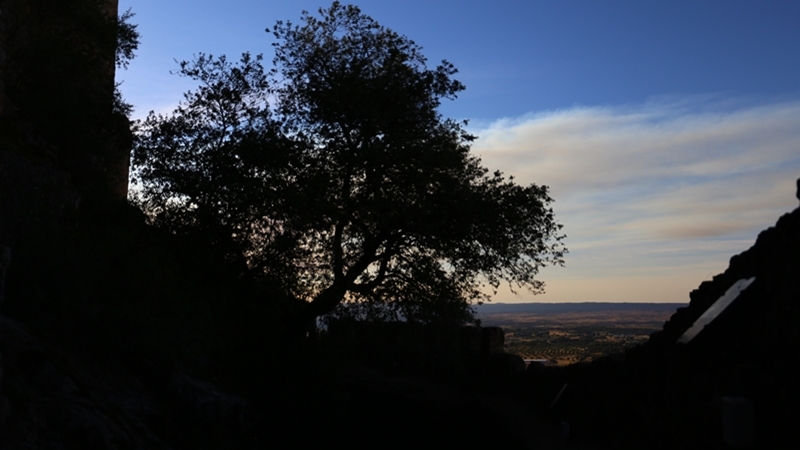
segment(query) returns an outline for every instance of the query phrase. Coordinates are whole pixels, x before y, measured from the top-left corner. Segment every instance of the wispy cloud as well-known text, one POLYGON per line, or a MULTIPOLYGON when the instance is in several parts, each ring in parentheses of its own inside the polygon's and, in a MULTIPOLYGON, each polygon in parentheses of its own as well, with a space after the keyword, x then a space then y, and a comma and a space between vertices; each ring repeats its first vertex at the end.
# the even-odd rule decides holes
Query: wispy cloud
POLYGON ((504 171, 522 183, 547 184, 551 189, 557 217, 565 226, 569 251, 566 269, 547 270, 542 279, 551 280, 547 295, 535 300, 570 301, 616 300, 621 301, 686 301, 688 292, 710 274, 724 270, 729 257, 750 247, 758 231, 774 224, 779 215, 796 207, 795 181, 800 175, 800 101, 757 103, 714 97, 669 98, 625 107, 581 107, 500 120, 474 131, 480 137, 473 148, 487 167, 504 171), (662 289, 645 299, 638 297, 641 287, 624 287, 638 279, 664 282, 670 277, 683 280, 675 289, 662 289), (593 298, 591 286, 612 286, 611 277, 624 281, 612 290, 618 298, 593 298), (559 279, 585 284, 584 288, 558 292, 559 279))

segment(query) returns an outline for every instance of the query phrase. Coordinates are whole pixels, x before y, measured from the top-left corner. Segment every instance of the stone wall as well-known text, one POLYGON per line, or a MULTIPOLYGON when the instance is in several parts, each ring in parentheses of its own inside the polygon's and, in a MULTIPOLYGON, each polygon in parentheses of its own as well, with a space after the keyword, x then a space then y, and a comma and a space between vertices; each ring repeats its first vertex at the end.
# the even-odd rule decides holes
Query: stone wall
MULTIPOLYGON (((55 133, 51 129, 49 136, 39 119, 41 111, 29 111, 35 109, 60 111, 61 117, 76 109, 75 105, 85 104, 71 100, 51 105, 40 105, 41 99, 26 106, 29 96, 23 96, 12 104, 13 95, 8 90, 9 83, 26 79, 33 75, 40 79, 41 72, 27 73, 30 67, 52 67, 40 64, 31 66, 26 55, 32 42, 37 42, 41 50, 41 42, 35 38, 42 28, 50 30, 53 26, 56 34, 67 26, 57 20, 60 16, 51 14, 48 19, 41 19, 26 3, 7 0, 0 0, 0 139, 0 150, 17 152, 22 151, 41 150, 43 146, 8 145, 8 134, 19 134, 17 130, 22 128, 27 137, 44 138, 53 144, 47 153, 23 153, 35 160, 46 159, 45 163, 59 167, 67 171, 85 196, 124 201, 127 197, 130 153, 132 138, 129 121, 124 115, 112 112, 112 102, 115 83, 115 53, 108 41, 98 48, 109 50, 108 54, 93 56, 91 67, 99 61, 99 71, 86 71, 94 78, 90 80, 75 80, 76 74, 65 68, 66 77, 72 85, 55 82, 46 87, 54 94, 46 99, 75 97, 74 86, 100 86, 95 104, 107 104, 107 116, 95 112, 84 116, 93 118, 89 123, 83 118, 66 129, 55 133), (88 140, 73 139, 69 130, 82 129, 88 140), (55 21, 57 26, 47 22, 47 26, 40 25, 43 20, 55 21), (24 68, 19 67, 21 61, 26 61, 24 68), (88 179, 95 180, 87 184, 88 179)), ((79 49, 97 42, 96 34, 82 34, 83 27, 63 31, 64 36, 75 37, 88 42, 77 42, 72 48, 79 49)), ((118 14, 118 0, 100 0, 103 14, 116 18, 118 14)), ((59 116, 47 118, 46 123, 63 122, 59 116)), ((92 54, 93 48, 85 52, 76 49, 74 55, 92 54)), ((44 92, 37 83, 31 92, 44 92)), ((82 91, 76 98, 87 98, 82 91)), ((48 56, 42 55, 42 61, 48 61, 48 56)), ((55 67, 65 66, 61 63, 55 67)))
MULTIPOLYGON (((106 79, 85 80, 105 87, 109 101, 108 117, 100 124, 86 124, 87 129, 102 129, 102 145, 93 147, 94 152, 77 159, 75 152, 65 151, 43 137, 38 123, 12 104, 6 91, 10 75, 8 54, 11 48, 24 55, 32 33, 36 30, 36 15, 30 11, 30 5, 0 0, 0 257, 0 304, 2 304, 5 275, 11 262, 12 248, 22 242, 52 233, 66 224, 74 224, 81 198, 75 182, 77 177, 88 174, 100 180, 94 187, 107 192, 97 192, 98 198, 124 201, 127 197, 128 176, 131 142, 131 136, 128 119, 120 114, 112 114, 110 100, 113 96, 115 69, 115 53, 109 53, 104 59, 107 65, 106 79), (9 33, 13 34, 13 42, 9 40, 9 33)), ((118 0, 106 0, 104 12, 113 18, 118 15, 118 0)), ((17 70, 16 77, 27 74, 17 70)), ((80 148, 84 142, 78 142, 80 148)))
POLYGON ((4 83, 5 48, 5 17, 0 6, 0 117, 4 116, 4 108, 6 103, 4 83))
POLYGON ((487 363, 492 356, 503 354, 504 347, 504 333, 500 327, 476 327, 452 325, 397 322, 367 322, 344 320, 331 322, 328 329, 328 337, 335 347, 362 363, 383 369, 427 375, 449 377, 468 370, 475 370, 477 365, 487 363))

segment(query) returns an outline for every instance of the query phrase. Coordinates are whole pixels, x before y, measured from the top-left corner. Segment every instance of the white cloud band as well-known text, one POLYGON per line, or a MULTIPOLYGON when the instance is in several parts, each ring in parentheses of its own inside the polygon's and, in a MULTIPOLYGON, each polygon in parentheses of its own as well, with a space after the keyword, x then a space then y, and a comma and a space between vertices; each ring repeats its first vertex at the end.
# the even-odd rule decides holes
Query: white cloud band
POLYGON ((576 299, 550 289, 542 298, 523 297, 522 301, 687 301, 687 293, 712 271, 723 271, 729 257, 750 247, 758 231, 774 224, 779 215, 796 207, 795 181, 800 175, 800 101, 759 104, 709 97, 692 97, 656 101, 637 106, 617 107, 582 107, 497 121, 475 132, 479 137, 473 148, 490 170, 500 169, 524 184, 533 183, 549 185, 556 201, 554 209, 567 234, 567 269, 546 271, 543 279, 588 283, 585 289, 570 289, 586 293, 576 299), (633 284, 639 274, 651 283, 659 277, 678 276, 685 283, 647 298, 638 298, 642 286, 616 289, 619 298, 591 298, 591 285, 606 277, 617 277, 633 284))

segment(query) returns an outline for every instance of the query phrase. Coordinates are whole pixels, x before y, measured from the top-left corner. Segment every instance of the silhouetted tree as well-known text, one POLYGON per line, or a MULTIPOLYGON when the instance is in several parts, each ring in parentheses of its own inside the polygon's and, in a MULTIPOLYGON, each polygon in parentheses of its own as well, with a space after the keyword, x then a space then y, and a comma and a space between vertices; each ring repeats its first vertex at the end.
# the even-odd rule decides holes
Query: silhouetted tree
POLYGON ((452 78, 457 70, 446 61, 431 70, 415 42, 381 26, 354 7, 335 3, 316 18, 304 11, 300 27, 279 21, 271 31, 276 38, 273 72, 265 74, 259 58, 245 54, 237 65, 205 55, 181 64, 181 73, 202 83, 170 117, 151 114, 141 127, 134 154, 146 205, 154 221, 181 230, 201 230, 251 271, 278 283, 288 295, 304 302, 303 321, 331 312, 343 302, 370 302, 412 321, 470 320, 472 303, 489 298, 485 288, 497 288, 503 280, 537 293, 544 289, 537 272, 546 264, 562 264, 565 251, 546 186, 520 186, 498 172, 490 174, 470 152, 471 137, 461 123, 442 118, 438 110, 442 98, 453 99, 465 87, 452 78))

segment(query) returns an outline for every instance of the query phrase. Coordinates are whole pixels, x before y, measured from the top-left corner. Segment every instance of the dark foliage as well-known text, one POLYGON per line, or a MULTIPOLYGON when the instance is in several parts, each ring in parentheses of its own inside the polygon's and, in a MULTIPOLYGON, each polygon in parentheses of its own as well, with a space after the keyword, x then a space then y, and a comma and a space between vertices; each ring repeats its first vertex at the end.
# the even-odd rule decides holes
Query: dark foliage
POLYGON ((491 174, 470 151, 471 137, 458 122, 443 118, 437 110, 442 99, 453 99, 465 87, 452 78, 457 70, 446 60, 431 70, 415 42, 381 26, 354 7, 335 3, 316 17, 304 12, 301 26, 279 22, 270 30, 276 39, 273 71, 265 73, 259 56, 244 55, 238 64, 203 54, 181 65, 180 74, 200 81, 199 90, 186 94, 185 102, 169 116, 151 114, 139 129, 133 160, 144 190, 142 202, 154 222, 177 232, 200 236, 250 276, 265 278, 292 297, 305 303, 304 321, 329 313, 344 302, 365 302, 384 310, 384 316, 426 322, 471 320, 471 304, 487 299, 487 290, 496 289, 503 280, 538 293, 544 285, 536 276, 543 265, 563 263, 564 250, 546 186, 520 186, 498 172, 491 174))

